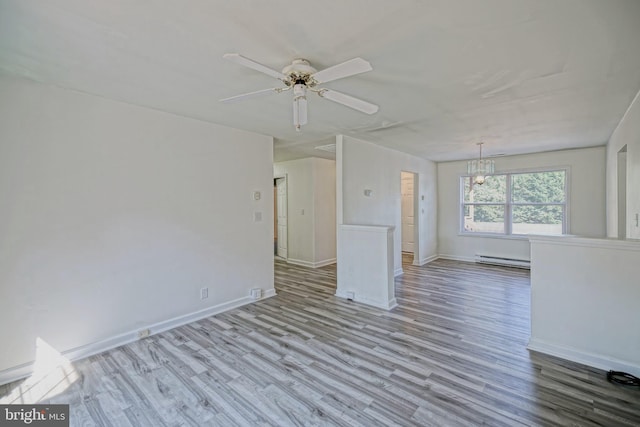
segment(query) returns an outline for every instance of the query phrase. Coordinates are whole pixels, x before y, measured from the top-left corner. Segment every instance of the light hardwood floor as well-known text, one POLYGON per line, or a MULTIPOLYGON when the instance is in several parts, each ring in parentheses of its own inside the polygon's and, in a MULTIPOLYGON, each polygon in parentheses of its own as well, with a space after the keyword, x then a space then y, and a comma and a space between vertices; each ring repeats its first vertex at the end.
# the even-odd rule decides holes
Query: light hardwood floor
MULTIPOLYGON (((397 279, 396 291, 399 307, 389 312, 335 298, 335 265, 313 270, 276 261, 276 297, 199 321, 75 363, 78 379, 62 393, 42 400, 48 403, 70 403, 72 425, 156 426, 171 425, 232 425, 459 426, 579 425, 588 426, 640 426, 640 391, 606 383, 605 372, 525 350, 529 334, 529 273, 521 270, 439 260, 423 267, 404 266, 405 274, 397 279)), ((0 395, 16 397, 19 404, 19 382, 0 388, 0 395)))

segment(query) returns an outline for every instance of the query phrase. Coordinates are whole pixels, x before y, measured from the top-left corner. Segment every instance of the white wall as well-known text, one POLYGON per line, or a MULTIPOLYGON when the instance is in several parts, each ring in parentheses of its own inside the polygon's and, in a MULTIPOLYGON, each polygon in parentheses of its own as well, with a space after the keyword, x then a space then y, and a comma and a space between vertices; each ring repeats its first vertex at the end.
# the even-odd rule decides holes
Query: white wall
POLYGON ((357 139, 341 135, 337 137, 338 222, 344 224, 394 226, 394 265, 397 273, 401 268, 401 171, 418 173, 418 185, 415 190, 419 195, 419 216, 416 220, 419 230, 419 241, 417 245, 419 263, 424 263, 436 257, 437 231, 436 204, 436 166, 433 162, 357 139), (373 192, 371 197, 365 197, 364 189, 369 189, 373 192))
POLYGON ((287 176, 288 184, 287 202, 288 206, 288 261, 294 263, 311 267, 316 267, 334 262, 336 257, 335 182, 335 161, 318 158, 307 158, 297 160, 275 163, 273 167, 274 178, 287 176))
MULTIPOLYGON (((496 158, 496 172, 502 172, 541 168, 570 167, 570 199, 569 234, 597 237, 603 237, 605 233, 605 147, 588 148, 496 158)), ((530 249, 528 239, 512 237, 504 238, 459 235, 460 207, 459 177, 466 173, 466 161, 438 163, 438 253, 444 257, 472 261, 476 253, 530 260, 530 249)))
POLYGON ((640 213, 640 91, 630 106, 625 115, 612 135, 608 144, 606 153, 607 171, 607 237, 618 237, 618 200, 617 181, 618 177, 617 154, 626 144, 627 147, 627 177, 626 181, 627 195, 626 203, 627 215, 626 237, 640 240, 640 228, 635 221, 636 215, 640 213))
POLYGON ((640 312, 638 305, 640 298, 640 287, 638 283, 638 265, 640 261, 640 246, 636 242, 605 239, 563 238, 540 237, 531 240, 531 336, 529 348, 606 370, 618 370, 640 375, 640 312))
POLYGON ((337 281, 336 296, 371 305, 389 311, 398 305, 395 296, 393 241, 393 228, 385 226, 345 225, 340 225, 338 232, 338 243, 340 250, 340 261, 337 266, 337 281))
POLYGON ((131 339, 139 329, 202 310, 221 308, 248 302, 249 288, 258 287, 273 293, 272 219, 272 138, 0 75, 0 300, 0 371, 33 361, 37 336, 59 351, 75 351, 86 346, 100 351, 107 339, 113 345, 131 339), (201 287, 209 287, 209 299, 199 300, 201 287), (252 199, 253 190, 260 190, 264 196, 259 202, 252 199), (262 212, 262 222, 253 222, 254 212, 262 212))
POLYGON ((316 264, 336 261, 336 161, 319 158, 314 158, 314 220, 315 224, 314 241, 314 248, 315 252, 314 259, 316 264))

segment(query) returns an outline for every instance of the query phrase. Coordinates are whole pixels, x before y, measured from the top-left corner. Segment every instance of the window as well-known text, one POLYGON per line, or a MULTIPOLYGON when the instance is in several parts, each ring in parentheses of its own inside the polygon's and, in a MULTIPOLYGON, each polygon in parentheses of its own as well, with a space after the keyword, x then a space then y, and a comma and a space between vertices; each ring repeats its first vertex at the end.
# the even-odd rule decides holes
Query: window
POLYGON ((463 233, 486 233, 508 235, 558 235, 567 233, 567 202, 566 169, 534 172, 517 172, 487 176, 484 185, 473 184, 473 177, 465 176, 460 178, 461 200, 461 228, 463 233))

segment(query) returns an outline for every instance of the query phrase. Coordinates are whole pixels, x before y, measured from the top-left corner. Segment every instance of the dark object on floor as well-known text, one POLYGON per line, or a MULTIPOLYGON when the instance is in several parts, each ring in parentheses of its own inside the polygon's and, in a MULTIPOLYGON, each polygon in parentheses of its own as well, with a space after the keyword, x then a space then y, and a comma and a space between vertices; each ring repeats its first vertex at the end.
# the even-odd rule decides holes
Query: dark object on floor
POLYGON ((640 387, 640 378, 639 378, 627 373, 619 371, 609 371, 607 374, 607 380, 613 383, 623 385, 640 387))

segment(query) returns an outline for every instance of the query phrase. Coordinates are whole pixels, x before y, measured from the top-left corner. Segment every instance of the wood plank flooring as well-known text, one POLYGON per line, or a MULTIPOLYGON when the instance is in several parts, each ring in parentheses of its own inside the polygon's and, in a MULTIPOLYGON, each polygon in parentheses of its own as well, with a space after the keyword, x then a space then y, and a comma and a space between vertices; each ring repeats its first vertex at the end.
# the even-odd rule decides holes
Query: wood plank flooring
MULTIPOLYGON (((276 261, 275 278, 278 296, 209 318, 73 363, 79 378, 61 393, 40 399, 46 403, 70 403, 73 426, 234 426, 274 425, 405 426, 540 426, 640 426, 640 390, 608 384, 602 371, 525 350, 529 334, 529 271, 440 260, 423 267, 404 265, 405 274, 396 280, 397 308, 388 312, 334 297, 336 276, 335 265, 313 270, 276 261)), ((20 381, 0 388, 0 401, 20 403, 20 381)))

